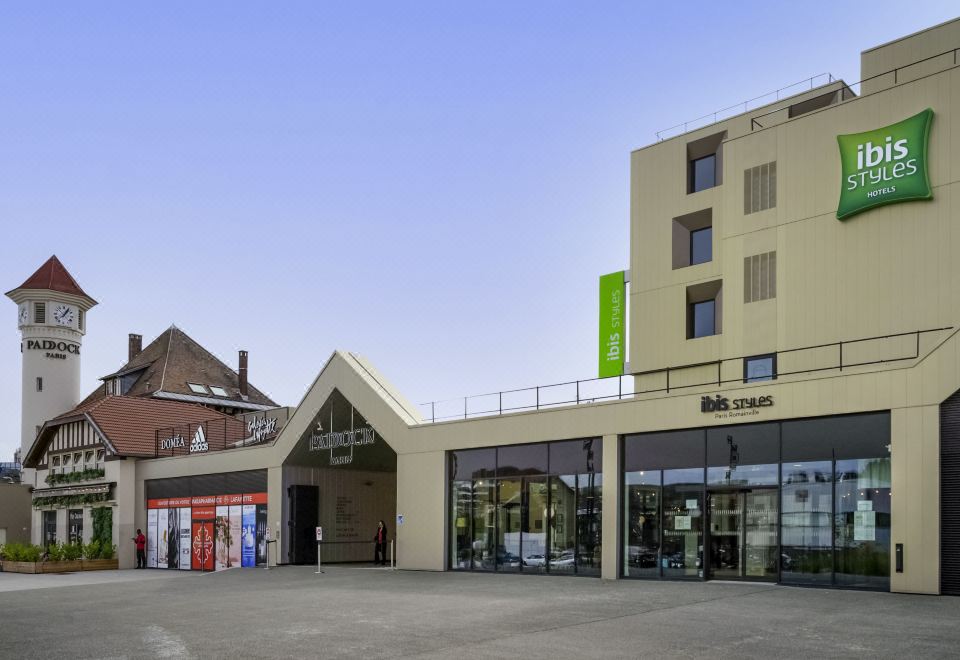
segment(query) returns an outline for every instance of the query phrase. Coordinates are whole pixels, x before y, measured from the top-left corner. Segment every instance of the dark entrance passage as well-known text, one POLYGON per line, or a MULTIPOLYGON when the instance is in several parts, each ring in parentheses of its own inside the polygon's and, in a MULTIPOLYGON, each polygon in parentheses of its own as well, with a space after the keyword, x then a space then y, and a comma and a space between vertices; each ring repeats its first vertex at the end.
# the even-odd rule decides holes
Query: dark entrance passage
POLYGON ((776 488, 712 491, 708 493, 709 538, 710 545, 708 577, 715 579, 742 579, 775 581, 777 577, 777 560, 779 544, 777 529, 779 496, 776 488))
POLYGON ((290 543, 288 561, 293 564, 312 564, 317 562, 317 549, 315 531, 319 517, 319 487, 307 485, 292 485, 287 488, 289 502, 290 518, 288 522, 290 543))

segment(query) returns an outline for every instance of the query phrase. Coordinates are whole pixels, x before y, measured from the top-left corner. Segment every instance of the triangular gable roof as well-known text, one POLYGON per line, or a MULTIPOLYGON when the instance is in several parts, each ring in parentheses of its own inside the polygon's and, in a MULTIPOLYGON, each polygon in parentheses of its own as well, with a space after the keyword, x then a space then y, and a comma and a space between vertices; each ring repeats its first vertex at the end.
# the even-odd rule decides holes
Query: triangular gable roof
POLYGON ((32 275, 22 284, 12 291, 20 289, 47 290, 73 295, 87 299, 96 304, 94 300, 86 294, 55 255, 53 255, 32 275))

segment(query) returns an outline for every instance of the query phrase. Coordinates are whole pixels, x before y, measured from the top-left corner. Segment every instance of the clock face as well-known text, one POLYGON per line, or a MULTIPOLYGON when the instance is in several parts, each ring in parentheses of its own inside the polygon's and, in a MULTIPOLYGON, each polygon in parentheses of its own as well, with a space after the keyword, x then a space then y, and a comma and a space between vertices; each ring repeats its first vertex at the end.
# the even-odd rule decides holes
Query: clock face
POLYGON ((59 305, 54 309, 53 317, 56 323, 62 326, 70 326, 73 322, 74 316, 74 312, 72 308, 66 305, 59 305))
POLYGON ((27 324, 28 316, 28 305, 24 304, 19 307, 19 325, 22 326, 27 324))

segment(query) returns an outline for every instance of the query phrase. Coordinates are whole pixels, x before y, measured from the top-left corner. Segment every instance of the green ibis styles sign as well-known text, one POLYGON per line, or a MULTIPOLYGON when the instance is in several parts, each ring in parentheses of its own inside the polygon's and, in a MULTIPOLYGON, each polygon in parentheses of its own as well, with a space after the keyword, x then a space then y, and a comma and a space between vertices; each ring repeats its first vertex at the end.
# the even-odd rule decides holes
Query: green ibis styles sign
POLYGON ((932 195, 927 166, 927 151, 929 134, 934 112, 930 108, 892 125, 866 132, 838 136, 842 171, 842 182, 837 218, 842 220, 860 212, 882 205, 912 200, 931 199, 932 195))
POLYGON ((599 344, 599 378, 622 375, 625 353, 625 275, 624 270, 601 276, 599 288, 600 295, 599 344))

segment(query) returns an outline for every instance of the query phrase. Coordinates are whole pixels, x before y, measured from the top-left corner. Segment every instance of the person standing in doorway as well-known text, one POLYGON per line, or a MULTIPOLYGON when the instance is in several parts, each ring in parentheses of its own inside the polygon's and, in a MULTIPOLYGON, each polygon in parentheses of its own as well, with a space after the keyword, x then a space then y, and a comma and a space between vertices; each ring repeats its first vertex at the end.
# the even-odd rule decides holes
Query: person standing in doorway
POLYGON ((146 568, 146 562, 145 551, 146 539, 142 532, 142 530, 138 528, 136 537, 134 538, 136 550, 137 569, 146 568))
POLYGON ((374 537, 375 545, 375 565, 381 565, 385 566, 387 563, 386 551, 387 539, 387 529, 383 520, 380 520, 374 537))

